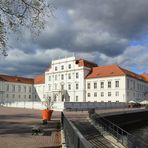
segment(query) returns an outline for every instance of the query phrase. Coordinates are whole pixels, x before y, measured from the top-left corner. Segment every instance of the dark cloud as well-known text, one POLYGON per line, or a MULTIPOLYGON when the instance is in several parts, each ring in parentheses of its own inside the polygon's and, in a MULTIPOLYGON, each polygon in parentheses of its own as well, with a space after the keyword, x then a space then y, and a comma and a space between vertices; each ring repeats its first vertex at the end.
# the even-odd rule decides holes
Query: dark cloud
POLYGON ((148 7, 148 1, 144 0, 139 1, 131 0, 132 1, 124 0, 92 0, 94 1, 86 0, 77 0, 73 1, 65 0, 56 1, 56 3, 58 10, 56 14, 56 19, 54 19, 54 23, 49 22, 49 28, 39 39, 37 44, 42 48, 60 48, 64 50, 68 50, 73 52, 81 51, 85 52, 96 51, 100 52, 112 57, 122 54, 128 45, 128 42, 131 40, 136 39, 141 37, 147 33, 148 17, 147 13, 148 7), (50 33, 49 29, 53 30, 55 32, 50 33))
POLYGON ((148 7, 148 1, 146 0, 100 0, 77 0, 73 1, 65 0, 58 0, 54 2, 58 10, 55 13, 55 18, 50 18, 47 28, 42 34, 39 38, 33 37, 32 39, 29 31, 23 29, 23 34, 21 34, 19 39, 16 44, 13 37, 11 37, 14 47, 19 48, 27 52, 34 52, 38 47, 42 47, 44 49, 51 48, 60 48, 64 50, 77 51, 82 51, 87 52, 92 50, 100 52, 108 55, 109 56, 115 56, 121 54, 128 44, 128 41, 141 37, 147 33, 148 23, 148 17, 147 13, 148 7), (103 32, 104 34, 108 33, 109 37, 104 38, 103 32), (126 42, 120 42, 120 40, 126 40, 126 42), (102 33, 100 37, 100 32, 102 33), (79 39, 79 41, 75 40, 79 39), (114 38, 114 40, 111 39, 114 38))
MULTIPOLYGON (((121 36, 121 37, 132 38, 138 37, 142 33, 146 31, 147 31, 148 21, 148 17, 147 13, 148 7, 148 1, 146 0, 91 0, 93 1, 87 0, 77 0, 73 1, 63 0, 61 2, 57 1, 57 4, 59 8, 64 7, 65 5, 65 10, 67 9, 71 9, 75 12, 74 18, 78 20, 85 19, 93 23, 101 23, 107 31, 112 32, 121 36)), ((98 28, 101 29, 103 28, 98 28)))
POLYGON ((143 70, 147 71, 146 64, 148 60, 147 53, 148 55, 147 46, 139 47, 138 44, 134 47, 130 45, 131 41, 136 40, 136 42, 141 39, 145 38, 148 32, 148 17, 147 13, 148 7, 148 0, 80 0, 56 0, 54 2, 57 9, 55 12, 55 17, 52 17, 47 20, 47 25, 40 35, 41 36, 31 36, 29 30, 23 28, 22 33, 17 36, 14 33, 10 35, 9 41, 10 47, 9 56, 4 62, 0 62, 0 71, 13 74, 27 75, 28 74, 33 76, 37 74, 42 73, 54 56, 55 59, 59 56, 72 55, 73 52, 82 57, 90 60, 102 65, 113 63, 119 64, 128 68, 132 66, 140 67, 140 64, 143 70), (139 62, 135 60, 136 55, 139 62))

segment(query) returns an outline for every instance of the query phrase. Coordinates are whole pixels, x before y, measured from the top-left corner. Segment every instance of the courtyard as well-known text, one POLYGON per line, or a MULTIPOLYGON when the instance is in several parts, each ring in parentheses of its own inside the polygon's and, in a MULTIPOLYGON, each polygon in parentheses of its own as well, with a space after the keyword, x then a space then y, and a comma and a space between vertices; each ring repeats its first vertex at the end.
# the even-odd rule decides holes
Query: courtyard
POLYGON ((41 112, 40 110, 36 110, 19 108, 14 108, 0 107, 0 148, 46 148, 48 147, 53 148, 51 147, 57 148, 61 146, 61 136, 59 128, 58 130, 57 128, 60 122, 60 112, 53 112, 53 117, 51 121, 49 121, 47 125, 43 125, 42 122, 41 112), (38 135, 32 135, 32 128, 34 127, 37 126, 41 127, 42 131, 42 133, 38 135))

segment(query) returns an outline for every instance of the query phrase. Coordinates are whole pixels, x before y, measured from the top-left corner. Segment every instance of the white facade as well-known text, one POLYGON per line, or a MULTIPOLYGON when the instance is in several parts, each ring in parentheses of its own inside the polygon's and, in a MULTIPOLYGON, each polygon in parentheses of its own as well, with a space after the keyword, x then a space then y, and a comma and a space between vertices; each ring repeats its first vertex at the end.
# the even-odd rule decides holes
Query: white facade
POLYGON ((80 66, 77 64, 76 63, 76 59, 75 57, 72 57, 68 58, 52 61, 51 66, 48 71, 45 72, 45 92, 46 96, 48 96, 55 99, 55 100, 59 102, 63 101, 74 102, 81 102, 86 101, 85 94, 85 81, 84 77, 87 75, 90 70, 90 68, 82 66, 80 66))
POLYGON ((37 101, 45 101, 45 84, 34 84, 34 87, 33 87, 35 91, 34 96, 34 100, 37 101))
POLYGON ((31 101, 34 96, 33 89, 33 85, 31 84, 20 83, 0 81, 0 102, 3 103, 9 102, 20 101, 31 101))
POLYGON ((128 101, 133 100, 137 100, 139 102, 143 100, 148 100, 148 93, 145 92, 148 92, 148 82, 145 82, 134 78, 128 77, 126 77, 126 98, 128 101))
MULTIPOLYGON (((94 101, 101 102, 129 102, 130 100, 141 101, 148 99, 148 81, 146 81, 140 77, 135 77, 140 75, 135 74, 129 75, 129 70, 126 75, 126 69, 123 73, 123 69, 116 65, 114 71, 119 70, 117 74, 113 76, 114 72, 109 73, 110 75, 105 76, 99 75, 101 76, 87 78, 86 76, 90 75, 93 65, 95 68, 96 64, 90 62, 83 59, 79 60, 73 57, 66 58, 57 60, 53 60, 51 64, 49 69, 45 72, 44 76, 46 81, 41 83, 35 84, 20 83, 15 82, 3 81, 0 76, 0 103, 19 101, 41 101, 43 102, 46 98, 50 98, 54 99, 57 103, 64 102, 96 102, 94 101)), ((97 68, 96 71, 97 73, 97 68)), ((108 68, 107 71, 108 73, 108 68)))
POLYGON ((101 102, 129 102, 130 100, 141 101, 147 99, 148 99, 148 94, 145 94, 146 91, 148 91, 148 84, 146 81, 135 78, 125 75, 119 76, 97 77, 98 78, 85 79, 85 76, 87 76, 91 70, 91 68, 83 66, 79 66, 76 62, 76 58, 74 57, 70 57, 72 58, 68 58, 52 61, 52 62, 51 66, 48 71, 45 72, 45 94, 59 102, 89 102, 87 101, 94 102, 94 101, 101 102), (78 78, 76 78, 76 74, 78 74, 78 78), (103 87, 101 87, 102 82, 103 83, 103 87), (78 85, 78 88, 76 88, 76 85, 78 85))
POLYGON ((128 102, 132 100, 133 101, 142 102, 140 101, 147 100, 148 98, 148 94, 144 93, 148 91, 148 83, 141 81, 137 79, 126 76, 116 76, 114 77, 108 77, 100 78, 86 79, 86 101, 90 101, 105 102, 110 102, 108 101, 115 102, 128 102), (102 84, 103 86, 100 85, 102 84))
POLYGON ((86 79, 86 101, 90 101, 105 102, 110 102, 108 101, 115 102, 126 102, 126 77, 124 76, 117 76, 115 77, 106 77, 100 78, 86 79))

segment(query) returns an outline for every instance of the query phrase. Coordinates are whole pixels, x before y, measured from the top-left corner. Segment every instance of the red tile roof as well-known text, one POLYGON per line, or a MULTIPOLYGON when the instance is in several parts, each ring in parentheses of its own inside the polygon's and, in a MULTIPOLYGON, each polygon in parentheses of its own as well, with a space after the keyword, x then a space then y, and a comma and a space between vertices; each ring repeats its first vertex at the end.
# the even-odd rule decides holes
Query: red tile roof
POLYGON ((44 84, 45 82, 45 77, 43 75, 40 75, 36 76, 34 80, 34 84, 44 84))
POLYGON ((83 66, 91 68, 93 67, 97 67, 98 65, 97 64, 83 59, 78 59, 80 60, 76 60, 76 64, 80 65, 78 66, 83 66))
POLYGON ((117 65, 108 65, 110 66, 105 66, 93 67, 92 70, 89 75, 88 74, 86 78, 88 79, 91 78, 108 77, 111 76, 115 76, 124 75, 123 71, 121 70, 120 69, 117 65))
POLYGON ((101 66, 97 67, 93 67, 91 71, 86 77, 86 79, 94 78, 107 77, 116 76, 120 76, 124 75, 135 78, 141 80, 146 81, 148 82, 147 80, 142 77, 142 76, 130 71, 120 67, 120 66, 113 64, 115 65, 101 66))
POLYGON ((148 82, 148 73, 144 73, 140 75, 144 80, 148 82))
POLYGON ((19 77, 17 76, 12 76, 0 74, 0 81, 4 81, 11 82, 19 83, 32 84, 34 83, 34 79, 30 78, 19 77))
POLYGON ((126 69, 120 67, 120 68, 125 74, 126 75, 140 80, 144 80, 141 76, 137 74, 126 69))

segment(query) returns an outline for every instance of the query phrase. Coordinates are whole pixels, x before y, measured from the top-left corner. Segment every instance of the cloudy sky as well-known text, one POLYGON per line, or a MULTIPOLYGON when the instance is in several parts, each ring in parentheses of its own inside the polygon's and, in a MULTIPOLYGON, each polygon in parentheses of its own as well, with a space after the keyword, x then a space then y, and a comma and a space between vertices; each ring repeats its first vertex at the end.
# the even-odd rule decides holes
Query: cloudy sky
POLYGON ((40 35, 41 36, 32 38, 28 30, 23 31, 23 33, 19 35, 19 40, 12 35, 10 35, 9 43, 11 48, 8 51, 8 58, 1 57, 0 62, 0 72, 14 75, 18 75, 32 77, 38 74, 43 73, 48 66, 52 60, 61 57, 72 56, 74 52, 76 56, 82 58, 95 62, 99 65, 118 64, 123 67, 131 70, 137 73, 148 72, 148 0, 53 0, 54 4, 57 8, 54 13, 54 17, 50 17, 48 21, 47 25, 40 35))

